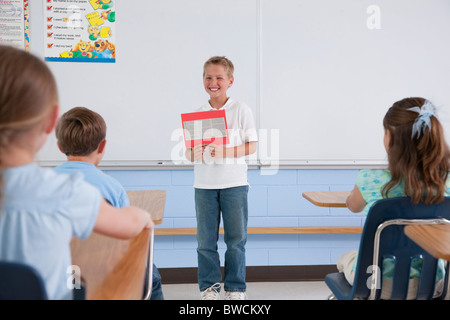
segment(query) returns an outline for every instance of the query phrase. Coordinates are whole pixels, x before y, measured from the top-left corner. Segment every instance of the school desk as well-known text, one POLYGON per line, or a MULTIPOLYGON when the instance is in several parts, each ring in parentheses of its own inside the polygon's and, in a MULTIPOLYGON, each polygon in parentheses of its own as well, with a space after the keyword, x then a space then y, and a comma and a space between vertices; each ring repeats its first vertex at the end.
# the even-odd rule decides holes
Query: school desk
POLYGON ((312 203, 317 206, 326 207, 346 207, 346 198, 350 195, 351 191, 308 191, 301 193, 303 197, 312 203))
POLYGON ((407 236, 432 255, 436 258, 444 259, 450 261, 450 224, 440 224, 436 225, 410 225, 405 227, 404 231, 407 236))
POLYGON ((126 191, 131 205, 136 206, 145 210, 151 214, 153 222, 157 225, 162 223, 166 198, 166 190, 136 190, 134 191, 126 191))
MULTIPOLYGON (((144 291, 145 273, 149 265, 149 278, 151 282, 153 249, 153 232, 147 229, 143 231, 134 238, 126 240, 117 239, 94 233, 84 241, 74 237, 71 242, 72 264, 78 266, 81 274, 81 278, 86 288, 86 299, 91 300, 139 300, 143 298, 144 291)), ((162 190, 146 190, 144 191, 127 191, 130 200, 130 204, 147 210, 151 215, 155 225, 162 224, 166 196, 166 192, 162 190)))
MULTIPOLYGON (((334 207, 341 208, 346 207, 346 198, 350 195, 351 191, 308 191, 302 193, 302 196, 313 204, 317 206, 324 207, 334 207)), ((339 227, 322 227, 331 230, 327 233, 361 233, 363 228, 361 227, 339 227)))

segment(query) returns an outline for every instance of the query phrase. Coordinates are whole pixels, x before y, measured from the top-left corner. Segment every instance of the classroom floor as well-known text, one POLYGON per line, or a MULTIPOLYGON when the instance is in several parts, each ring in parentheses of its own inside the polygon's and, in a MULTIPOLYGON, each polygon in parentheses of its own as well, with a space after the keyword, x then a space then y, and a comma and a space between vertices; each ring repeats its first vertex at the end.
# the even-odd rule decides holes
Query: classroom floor
MULTIPOLYGON (((326 300, 331 293, 331 292, 323 281, 305 281, 301 282, 247 282, 247 295, 249 300, 326 300)), ((166 300, 200 300, 200 293, 197 284, 167 284, 162 285, 164 296, 166 300)), ((220 294, 222 299, 224 295, 223 286, 220 294)))

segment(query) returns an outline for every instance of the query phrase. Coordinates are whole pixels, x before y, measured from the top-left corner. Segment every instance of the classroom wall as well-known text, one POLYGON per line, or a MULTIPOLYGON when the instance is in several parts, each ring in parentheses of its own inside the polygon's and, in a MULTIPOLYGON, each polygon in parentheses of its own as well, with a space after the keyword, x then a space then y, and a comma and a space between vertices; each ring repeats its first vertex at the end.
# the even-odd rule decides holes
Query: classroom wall
MULTIPOLYGON (((247 174, 251 186, 249 190, 249 227, 282 226, 363 226, 365 214, 355 214, 344 208, 326 208, 314 206, 301 196, 303 191, 344 190, 352 190, 359 170, 341 169, 289 169, 279 170, 275 175, 263 175, 260 170, 250 169, 247 174)), ((247 266, 310 265, 325 265, 334 264, 342 253, 358 248, 360 234, 279 234, 275 235, 249 235, 247 245, 247 266)), ((175 228, 196 227, 193 181, 193 170, 112 170, 105 172, 120 181, 127 190, 162 189, 167 191, 167 196, 163 223, 156 228, 175 228)), ((172 268, 197 267, 196 235, 188 235, 162 236, 155 236, 154 259, 158 268, 172 268)), ((222 266, 226 247, 221 236, 219 240, 219 250, 222 266)))

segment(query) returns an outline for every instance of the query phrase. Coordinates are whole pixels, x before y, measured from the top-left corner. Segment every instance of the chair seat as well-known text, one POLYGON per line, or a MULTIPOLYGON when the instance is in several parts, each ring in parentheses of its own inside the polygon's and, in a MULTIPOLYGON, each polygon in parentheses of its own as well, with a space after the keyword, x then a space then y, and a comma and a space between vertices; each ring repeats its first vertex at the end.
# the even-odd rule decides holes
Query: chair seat
POLYGON ((352 287, 345 278, 344 274, 339 272, 337 273, 327 274, 325 278, 325 282, 330 289, 338 300, 352 300, 352 287))
POLYGON ((24 264, 0 261, 0 300, 43 300, 47 299, 47 295, 45 289, 43 281, 39 273, 32 267, 24 264))
MULTIPOLYGON (((404 226, 414 224, 431 224, 450 223, 450 198, 446 197, 443 202, 431 205, 420 203, 414 205, 409 197, 399 197, 378 200, 371 208, 367 216, 361 237, 353 285, 349 284, 345 278, 344 273, 333 273, 325 276, 325 282, 332 292, 335 298, 340 300, 363 299, 385 299, 381 294, 384 276, 383 274, 385 257, 394 260, 395 267, 390 281, 385 283, 385 288, 383 296, 389 295, 391 300, 406 299, 410 293, 414 293, 416 299, 433 299, 438 260, 406 236, 404 232, 404 226), (410 273, 415 260, 420 261, 418 290, 409 291, 410 273), (370 290, 368 283, 372 288, 372 281, 377 278, 377 287, 370 290)), ((447 292, 448 274, 448 266, 445 275, 445 284, 442 294, 436 298, 441 299, 445 298, 447 292)))

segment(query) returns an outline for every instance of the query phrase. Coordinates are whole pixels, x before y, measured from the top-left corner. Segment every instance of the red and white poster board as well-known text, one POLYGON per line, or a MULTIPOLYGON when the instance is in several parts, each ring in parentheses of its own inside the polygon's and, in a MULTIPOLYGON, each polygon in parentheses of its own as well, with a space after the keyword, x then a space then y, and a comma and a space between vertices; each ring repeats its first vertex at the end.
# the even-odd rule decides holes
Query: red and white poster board
POLYGON ((185 142, 186 148, 191 148, 198 144, 207 145, 211 143, 221 145, 225 145, 229 143, 229 138, 225 112, 225 110, 218 110, 216 111, 207 111, 181 114, 185 142))

